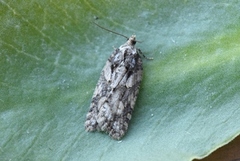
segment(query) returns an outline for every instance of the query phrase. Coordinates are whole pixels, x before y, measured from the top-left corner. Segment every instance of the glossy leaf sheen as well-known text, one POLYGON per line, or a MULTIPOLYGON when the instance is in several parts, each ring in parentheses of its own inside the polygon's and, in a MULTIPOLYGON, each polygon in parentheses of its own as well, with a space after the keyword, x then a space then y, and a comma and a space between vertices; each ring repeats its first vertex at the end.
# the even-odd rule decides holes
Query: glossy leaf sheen
POLYGON ((128 161, 137 160, 186 161, 205 156, 217 148, 227 143, 239 134, 240 76, 240 44, 240 2, 236 1, 220 2, 208 0, 198 1, 189 1, 185 0, 175 1, 162 0, 158 1, 87 1, 35 1, 14 1, 0 0, 0 49, 0 81, 0 160, 112 160, 116 161, 124 160, 128 161), (141 43, 137 43, 137 47, 141 49, 146 56, 155 58, 151 61, 144 59, 144 76, 140 92, 127 135, 120 141, 113 140, 104 133, 88 133, 84 131, 85 116, 88 110, 92 94, 103 66, 115 47, 125 43, 126 39, 107 32, 90 23, 96 16, 100 18, 96 22, 107 28, 128 36, 135 34, 141 43))

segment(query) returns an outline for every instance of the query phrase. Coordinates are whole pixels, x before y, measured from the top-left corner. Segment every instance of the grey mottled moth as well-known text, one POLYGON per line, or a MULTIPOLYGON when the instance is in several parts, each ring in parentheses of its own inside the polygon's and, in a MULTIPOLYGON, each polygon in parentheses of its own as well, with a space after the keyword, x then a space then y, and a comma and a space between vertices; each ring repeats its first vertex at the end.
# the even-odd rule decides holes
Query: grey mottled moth
MULTIPOLYGON (((93 95, 89 111, 86 118, 85 127, 86 131, 102 131, 107 133, 113 138, 119 140, 124 136, 127 131, 129 123, 131 119, 134 107, 142 78, 142 72, 143 70, 141 56, 140 58, 141 51, 135 47, 136 42, 136 36, 132 35, 127 41, 127 42, 115 50, 107 61, 102 71, 93 95)), ((115 33, 115 32, 104 28, 96 24, 98 26, 108 31, 115 33)), ((126 37, 126 36, 116 33, 116 34, 126 37)))

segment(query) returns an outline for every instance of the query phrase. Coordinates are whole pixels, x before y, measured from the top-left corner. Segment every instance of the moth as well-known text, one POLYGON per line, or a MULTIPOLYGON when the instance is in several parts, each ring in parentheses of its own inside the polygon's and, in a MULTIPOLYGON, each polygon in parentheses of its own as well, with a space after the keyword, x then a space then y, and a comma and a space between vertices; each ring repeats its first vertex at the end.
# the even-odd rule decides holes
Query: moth
POLYGON ((144 56, 141 51, 142 50, 136 48, 135 45, 137 41, 135 35, 133 35, 129 38, 125 36, 104 28, 101 26, 95 23, 99 27, 119 35, 123 36, 128 39, 127 42, 116 49, 114 51, 107 61, 102 71, 94 92, 90 106, 90 109, 86 117, 85 127, 86 131, 102 131, 107 133, 114 139, 120 140, 124 136, 127 131, 132 115, 134 107, 138 94, 143 72, 142 61, 140 54, 144 56))

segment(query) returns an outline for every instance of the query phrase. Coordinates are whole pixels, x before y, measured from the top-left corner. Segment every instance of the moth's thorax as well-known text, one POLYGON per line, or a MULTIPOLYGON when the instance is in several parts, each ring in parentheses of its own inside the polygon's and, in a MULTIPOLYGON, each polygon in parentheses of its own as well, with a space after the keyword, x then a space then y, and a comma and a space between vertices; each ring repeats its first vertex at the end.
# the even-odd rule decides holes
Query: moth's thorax
POLYGON ((133 55, 137 54, 137 51, 135 46, 136 42, 136 36, 134 35, 132 35, 125 44, 124 44, 119 47, 120 53, 124 53, 123 54, 127 52, 125 52, 126 50, 129 55, 133 55))

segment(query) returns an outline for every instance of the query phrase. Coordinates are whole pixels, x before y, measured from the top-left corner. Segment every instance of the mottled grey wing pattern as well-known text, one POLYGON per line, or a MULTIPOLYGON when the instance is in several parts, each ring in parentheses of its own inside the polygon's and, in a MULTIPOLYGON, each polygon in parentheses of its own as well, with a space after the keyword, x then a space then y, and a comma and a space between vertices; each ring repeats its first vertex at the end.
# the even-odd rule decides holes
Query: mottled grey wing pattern
POLYGON ((94 131, 96 130, 105 132, 115 139, 121 139, 127 131, 129 122, 133 111, 142 78, 142 62, 141 58, 139 54, 139 50, 132 46, 125 44, 119 47, 119 49, 115 49, 114 53, 110 57, 106 63, 103 69, 99 80, 94 92, 92 100, 85 124, 86 131, 94 131))

